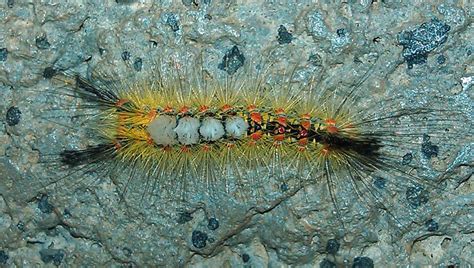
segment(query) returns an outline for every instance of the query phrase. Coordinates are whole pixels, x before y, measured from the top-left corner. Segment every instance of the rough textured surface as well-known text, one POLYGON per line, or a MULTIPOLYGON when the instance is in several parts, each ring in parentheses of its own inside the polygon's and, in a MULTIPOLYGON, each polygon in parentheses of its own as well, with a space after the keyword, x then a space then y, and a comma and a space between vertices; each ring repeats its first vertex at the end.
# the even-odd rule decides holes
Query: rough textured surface
MULTIPOLYGON (((112 70, 123 79, 139 74, 170 55, 186 61, 197 58, 195 54, 202 50, 203 66, 217 76, 238 73, 247 62, 275 61, 274 71, 281 74, 297 64, 293 80, 305 81, 315 73, 324 73, 320 87, 349 86, 354 84, 370 66, 366 60, 372 52, 380 56, 376 69, 366 84, 368 97, 406 96, 401 106, 435 101, 438 95, 450 97, 458 107, 472 105, 474 30, 472 23, 474 7, 470 1, 348 1, 338 4, 297 3, 286 1, 150 1, 83 1, 79 4, 65 4, 61 1, 8 1, 0 3, 0 152, 0 265, 16 267, 41 265, 84 266, 139 265, 257 267, 290 265, 332 267, 343 264, 355 267, 381 267, 388 264, 417 265, 464 266, 474 262, 472 243, 474 232, 472 170, 473 149, 471 144, 461 144, 447 156, 442 147, 434 153, 431 139, 424 150, 451 172, 446 188, 428 197, 422 188, 410 188, 398 193, 409 202, 392 209, 402 222, 411 220, 404 214, 416 214, 418 220, 408 225, 407 229, 398 228, 389 215, 350 199, 347 205, 353 216, 343 231, 334 214, 332 205, 319 197, 326 191, 316 184, 301 188, 286 184, 265 186, 263 198, 244 201, 227 197, 210 200, 198 195, 186 204, 173 200, 163 200, 145 208, 140 202, 140 192, 130 193, 125 201, 121 201, 120 183, 106 176, 98 177, 92 172, 84 174, 80 182, 60 183, 45 188, 40 186, 55 179, 63 182, 73 177, 41 158, 64 148, 80 148, 87 140, 87 133, 74 118, 70 120, 60 108, 64 106, 51 93, 52 83, 46 80, 57 70, 71 70, 90 75, 93 70, 112 70), (19 113, 13 113, 10 107, 16 107, 21 113, 21 121, 11 124, 19 113), (60 125, 74 126, 71 130, 60 125)), ((388 190, 389 186, 382 178, 373 183, 378 188, 388 190)))

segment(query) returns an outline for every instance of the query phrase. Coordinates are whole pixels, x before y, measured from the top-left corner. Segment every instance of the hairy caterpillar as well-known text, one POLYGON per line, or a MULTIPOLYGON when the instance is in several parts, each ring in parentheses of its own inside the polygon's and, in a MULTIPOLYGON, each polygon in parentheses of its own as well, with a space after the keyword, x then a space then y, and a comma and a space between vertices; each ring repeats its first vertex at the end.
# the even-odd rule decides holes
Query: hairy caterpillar
MULTIPOLYGON (((69 141, 62 152, 42 156, 51 167, 51 159, 61 162, 55 176, 41 175, 51 179, 39 182, 65 189, 76 188, 83 183, 94 189, 94 181, 110 178, 118 187, 125 200, 139 200, 148 209, 163 206, 170 200, 184 200, 191 204, 207 200, 206 215, 221 210, 219 200, 227 198, 251 207, 245 217, 271 210, 286 199, 291 204, 291 197, 307 200, 309 209, 334 211, 333 215, 321 221, 335 223, 335 230, 320 231, 322 237, 340 237, 352 232, 349 228, 367 228, 367 222, 353 220, 361 215, 375 221, 374 211, 386 211, 397 225, 406 226, 419 217, 417 209, 427 203, 429 190, 437 193, 455 166, 436 166, 436 156, 450 151, 462 132, 467 140, 473 137, 465 128, 471 123, 466 107, 444 107, 454 102, 448 98, 440 98, 438 103, 409 103, 400 95, 366 97, 364 83, 376 67, 365 68, 351 87, 325 87, 315 79, 305 83, 292 83, 293 72, 281 79, 257 68, 255 72, 247 69, 234 76, 221 79, 208 74, 201 63, 190 66, 172 59, 166 64, 153 64, 159 67, 135 82, 106 74, 94 74, 89 78, 67 71, 56 71, 54 67, 48 67, 43 74, 55 87, 45 95, 61 105, 41 110, 47 131, 67 130, 69 141), (413 210, 409 217, 399 217, 409 210, 413 210), (338 229, 344 225, 344 235, 338 229)), ((191 244, 191 249, 207 256, 216 254, 222 245, 224 238, 215 242, 191 244)), ((156 217, 156 210, 145 209, 145 218, 156 217)), ((376 62, 373 56, 365 62, 376 62)), ((421 225, 427 216, 422 215, 421 225)), ((197 210, 191 205, 191 212, 197 210)))
MULTIPOLYGON (((292 85, 290 76, 283 84, 272 85, 266 81, 265 74, 258 74, 239 83, 230 76, 224 82, 206 77, 203 69, 197 71, 173 61, 166 70, 156 68, 150 73, 151 81, 140 80, 136 83, 108 80, 107 74, 99 74, 99 80, 94 81, 72 73, 57 74, 53 68, 45 69, 46 76, 56 77, 72 87, 67 96, 74 95, 84 101, 78 108, 92 112, 93 121, 86 124, 91 128, 92 142, 84 149, 67 149, 60 153, 61 162, 77 171, 121 168, 129 173, 123 192, 137 182, 143 197, 162 196, 189 199, 197 192, 213 195, 223 192, 246 196, 245 191, 261 196, 259 188, 274 180, 286 187, 287 183, 303 186, 309 183, 325 187, 336 212, 340 212, 339 193, 350 189, 358 198, 369 199, 388 211, 382 191, 373 185, 395 173, 402 178, 394 187, 411 184, 415 194, 413 206, 419 206, 418 194, 423 195, 426 187, 431 188, 445 178, 445 172, 440 172, 435 181, 429 181, 409 170, 414 144, 421 146, 422 158, 427 159, 437 156, 439 148, 431 142, 431 138, 451 138, 464 128, 462 124, 465 114, 455 109, 446 109, 427 106, 399 108, 371 106, 361 102, 360 90, 371 69, 352 88, 331 90, 320 88, 314 80, 307 84, 292 85), (403 123, 407 119, 415 119, 414 123, 403 123), (400 149, 397 153, 392 152, 396 146, 400 149), (169 77, 164 77, 163 72, 168 72, 169 77)), ((385 100, 390 106, 400 99, 385 100)))
MULTIPOLYGON (((327 3, 323 1, 184 1, 120 1, 100 2, 82 1, 64 5, 56 1, 34 2, 9 1, 2 13, 5 26, 0 33, 0 91, 3 126, 0 132, 0 265, 10 256, 7 264, 38 266, 47 262, 69 266, 151 265, 158 266, 230 266, 250 265, 256 267, 310 264, 314 266, 368 266, 361 256, 371 257, 377 266, 417 265, 414 255, 423 255, 424 264, 446 266, 461 263, 454 256, 470 260, 472 200, 472 92, 468 92, 472 77, 472 22, 467 1, 434 1, 421 3, 397 1, 347 1, 327 3), (117 140, 108 138, 120 126, 148 131, 149 123, 138 125, 136 112, 131 124, 119 123, 117 104, 107 107, 99 97, 77 86, 77 79, 125 98, 129 92, 141 92, 161 82, 168 88, 151 99, 169 99, 181 108, 176 92, 183 92, 193 110, 187 116, 198 119, 201 128, 206 118, 197 113, 199 94, 188 94, 192 88, 218 92, 224 87, 237 94, 241 107, 237 115, 248 123, 249 114, 247 102, 258 88, 263 134, 258 147, 249 145, 251 132, 246 132, 233 149, 213 144, 226 141, 222 137, 210 145, 216 150, 206 155, 200 150, 182 153, 178 137, 172 136, 173 152, 162 164, 171 168, 161 174, 144 166, 139 157, 148 157, 153 165, 160 164, 157 158, 136 149, 132 155, 138 161, 123 161, 115 147, 117 140), (351 136, 374 133, 382 146, 369 155, 382 167, 361 168, 371 164, 359 148, 351 155, 320 155, 323 145, 331 145, 326 120, 348 98, 340 112, 352 123, 362 123, 351 136), (305 153, 298 150, 296 127, 303 127, 299 113, 306 105, 313 110, 310 134, 313 142, 305 153), (285 143, 275 147, 274 125, 277 106, 286 106, 286 118, 293 120, 285 129, 285 143), (255 54, 264 54, 267 48, 275 48, 277 53, 268 57, 270 72, 264 71, 255 60, 255 54), (102 66, 118 74, 96 76, 94 69, 102 66), (193 48, 204 49, 205 64, 195 59, 193 48), (177 52, 168 63, 167 51, 182 47, 187 53, 177 52), (114 144, 111 153, 101 150, 100 144, 114 144), (234 70, 245 60, 250 68, 234 70), (144 74, 148 69, 161 67, 160 71, 144 74), (371 53, 379 53, 377 64, 371 57, 371 53), (291 97, 298 101, 290 105, 285 101, 291 97), (113 122, 114 128, 102 123, 113 122), (232 60, 236 66, 226 66, 232 60)), ((219 110, 205 116, 217 120, 227 136, 224 114, 219 110)), ((356 139, 341 133, 349 142, 342 152, 349 152, 356 139)), ((205 147, 204 136, 192 148, 205 147)), ((176 128, 182 118, 176 114, 176 128)))

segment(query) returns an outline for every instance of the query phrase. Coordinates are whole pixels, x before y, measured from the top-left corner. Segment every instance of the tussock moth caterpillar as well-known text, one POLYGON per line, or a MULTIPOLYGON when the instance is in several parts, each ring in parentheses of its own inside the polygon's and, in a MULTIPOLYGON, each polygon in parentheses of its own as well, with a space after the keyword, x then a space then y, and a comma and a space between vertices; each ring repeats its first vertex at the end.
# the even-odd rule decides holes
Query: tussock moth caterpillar
MULTIPOLYGON (((0 225, 0 263, 9 255, 8 264, 17 263, 23 252, 54 264, 61 262, 67 266, 97 266, 146 264, 178 266, 201 262, 234 259, 233 265, 265 266, 265 257, 269 266, 297 265, 310 262, 326 267, 334 264, 369 266, 370 260, 355 256, 370 256, 377 266, 411 263, 409 248, 432 241, 434 247, 425 256, 439 252, 444 256, 464 255, 470 244, 469 225, 472 192, 468 181, 457 187, 472 171, 469 147, 472 122, 468 89, 461 91, 454 84, 472 71, 471 21, 466 1, 439 2, 347 1, 340 2, 304 1, 147 1, 74 1, 65 5, 52 1, 10 1, 2 11, 5 27, 0 30, 0 87, 2 119, 6 118, 5 131, 0 131, 0 164, 0 225), (327 133, 323 112, 341 104, 355 87, 353 95, 344 106, 350 120, 361 121, 365 118, 381 119, 359 129, 361 133, 375 132, 385 144, 376 160, 394 165, 360 171, 360 166, 337 169, 337 161, 329 161, 327 167, 317 162, 316 148, 312 148, 308 162, 279 157, 297 154, 290 140, 299 140, 291 131, 301 118, 290 113, 288 141, 277 151, 269 141, 253 152, 247 147, 235 147, 259 160, 252 163, 236 150, 229 152, 238 160, 229 165, 227 176, 210 176, 223 173, 220 165, 209 165, 212 173, 194 181, 175 176, 159 181, 134 163, 106 160, 74 167, 52 165, 62 151, 79 151, 101 144, 100 131, 108 128, 97 123, 103 107, 98 97, 81 98, 81 88, 75 89, 75 71, 84 81, 116 93, 127 88, 135 90, 161 80, 153 73, 134 82, 127 75, 150 70, 150 58, 168 58, 166 50, 189 45, 215 54, 201 65, 190 53, 177 53, 177 60, 164 60, 163 77, 176 87, 175 81, 183 81, 184 85, 231 83, 230 88, 238 92, 241 84, 262 87, 261 108, 276 108, 275 98, 286 99, 284 92, 301 100, 294 107, 300 107, 311 99, 315 114, 312 131, 314 144, 323 145, 316 134, 327 133), (277 47, 278 54, 270 57, 271 71, 262 75, 262 83, 252 77, 261 70, 251 56, 263 47, 277 47), (32 71, 53 65, 43 75, 49 77, 56 68, 68 70, 63 78, 73 83, 65 89, 63 81, 40 80, 32 71), (94 77, 94 72, 85 69, 103 65, 120 73, 115 76, 94 77), (4 166, 5 161, 18 168, 23 177, 17 178, 4 166), (365 58, 371 52, 380 53, 378 63, 369 71, 374 59, 365 58), (38 183, 51 186, 41 189, 42 195, 35 197, 38 183), (251 67, 245 70, 235 68, 244 60, 251 67), (406 110, 406 116, 382 118, 406 110), (357 87, 367 70, 370 78, 357 87), (401 57, 414 69, 406 70, 401 57), (333 184, 334 202, 327 183, 333 184), (36 60, 49 62, 36 68, 36 60), (226 73, 233 73, 231 78, 217 77, 226 73), (436 251, 437 239, 443 248, 436 251), (8 191, 12 184, 19 190, 8 191), (394 35, 403 29, 400 39, 394 35), (38 93, 23 89, 33 87, 38 93), (464 97, 469 101, 452 101, 464 97), (305 75, 317 76, 313 81, 305 75)), ((215 133, 219 135, 226 126, 222 120, 215 133)), ((275 135, 266 131, 263 136, 271 141, 275 135)), ((273 121, 265 121, 261 126, 270 129, 273 121)), ((269 116, 276 111, 270 109, 260 113, 269 116)), ((90 156, 98 157, 103 151, 99 150, 90 156)), ((365 159, 350 156, 357 163, 365 159)), ((442 263, 435 256, 430 263, 442 263)), ((184 128, 183 134, 196 133, 184 128)), ((218 112, 207 120, 217 119, 218 112)), ((189 117, 198 118, 194 110, 189 117)))
MULTIPOLYGON (((109 74, 93 73, 91 79, 68 71, 56 73, 55 67, 48 67, 44 73, 55 87, 54 91, 46 93, 61 107, 44 109, 43 119, 55 129, 62 125, 71 136, 71 144, 59 154, 43 155, 45 159, 59 156, 63 169, 47 183, 60 187, 85 184, 93 188, 94 182, 103 175, 119 187, 123 200, 141 200, 145 215, 131 213, 140 218, 157 217, 151 208, 185 199, 189 203, 206 202, 206 216, 220 210, 219 199, 228 198, 247 207, 248 212, 242 216, 246 220, 257 214, 272 210, 292 198, 306 199, 308 205, 300 210, 329 210, 335 212, 323 220, 335 225, 334 230, 317 230, 321 237, 343 237, 354 233, 353 229, 366 229, 370 220, 387 220, 402 230, 419 215, 401 218, 402 210, 418 211, 429 199, 429 191, 441 190, 453 167, 433 167, 431 161, 464 132, 467 139, 473 139, 466 127, 471 120, 463 108, 444 107, 439 104, 452 103, 448 98, 440 98, 440 103, 423 104, 405 102, 405 96, 373 96, 370 100, 363 92, 365 82, 376 68, 378 56, 370 55, 364 61, 373 63, 358 75, 357 81, 348 87, 322 87, 316 78, 305 83, 294 82, 295 70, 281 78, 255 63, 240 72, 222 79, 213 76, 202 67, 196 68, 174 58, 164 63, 157 63, 146 79, 140 78, 135 82, 120 80, 109 74), (379 219, 377 211, 386 211, 390 216, 379 219), (76 136, 82 136, 82 141, 75 144, 76 136), (64 110, 74 116, 57 114, 64 110), (421 167, 412 163, 420 158, 421 167)), ((192 233, 192 249, 206 256, 215 255, 223 245, 225 237, 214 243, 207 242, 207 235, 197 231, 192 233)), ((202 208, 191 205, 193 212, 202 208)), ((315 224, 305 223, 311 230, 315 224)))
MULTIPOLYGON (((124 192, 137 183, 143 197, 163 196, 167 194, 173 198, 191 199, 196 192, 207 193, 211 196, 224 192, 248 198, 244 192, 253 192, 253 196, 262 197, 261 189, 272 179, 283 185, 292 184, 300 189, 309 183, 325 188, 337 214, 341 211, 338 194, 351 188, 358 198, 368 198, 389 212, 383 201, 383 194, 374 184, 382 188, 384 178, 395 172, 401 178, 394 188, 410 182, 413 186, 407 189, 406 196, 411 206, 416 207, 423 203, 426 187, 433 187, 445 178, 445 172, 439 172, 436 176, 439 181, 429 181, 410 170, 411 150, 417 144, 421 150, 421 156, 426 162, 438 154, 439 147, 431 142, 431 138, 450 140, 457 137, 464 128, 465 114, 455 109, 436 108, 428 105, 416 107, 394 108, 389 106, 401 100, 396 97, 387 100, 382 107, 366 105, 367 97, 360 97, 362 85, 370 74, 371 68, 351 88, 331 90, 320 88, 314 80, 306 84, 291 84, 291 74, 280 84, 271 85, 266 71, 240 81, 231 75, 223 81, 207 77, 204 69, 170 60, 165 70, 160 63, 149 75, 152 80, 139 80, 134 83, 116 81, 112 75, 96 74, 96 80, 89 80, 79 75, 65 72, 56 74, 54 68, 45 69, 45 74, 66 83, 70 88, 64 96, 84 103, 76 105, 87 117, 86 127, 92 128, 90 144, 81 149, 67 149, 60 153, 61 162, 76 172, 116 168, 129 173, 129 178, 123 186, 124 192), (403 123, 407 118, 420 117, 413 123, 403 123), (399 148, 398 155, 393 152, 393 148, 399 148), (364 106, 357 107, 362 101, 364 106)), ((248 70, 243 72, 243 76, 251 74, 248 70)))

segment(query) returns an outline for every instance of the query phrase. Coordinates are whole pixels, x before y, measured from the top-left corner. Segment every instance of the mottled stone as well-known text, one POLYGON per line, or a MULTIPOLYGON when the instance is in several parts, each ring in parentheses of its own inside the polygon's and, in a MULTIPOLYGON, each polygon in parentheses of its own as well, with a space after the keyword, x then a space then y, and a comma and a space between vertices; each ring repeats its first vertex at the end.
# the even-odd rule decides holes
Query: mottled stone
POLYGON ((208 235, 206 233, 199 231, 193 231, 192 236, 192 242, 193 246, 199 249, 203 248, 205 247, 207 243, 206 243, 208 239, 208 235))
POLYGON ((218 67, 220 69, 225 71, 230 75, 234 74, 240 67, 242 67, 245 61, 245 56, 240 51, 238 47, 237 46, 233 46, 229 51, 227 51, 221 62, 218 67))
POLYGON ((412 68, 414 64, 421 64, 425 63, 429 52, 430 52, 441 45, 446 42, 450 28, 450 26, 437 19, 433 19, 429 22, 423 23, 421 26, 413 30, 409 30, 401 32, 398 37, 399 44, 403 45, 403 56, 407 62, 408 68, 412 68))
POLYGON ((6 121, 9 126, 13 126, 17 125, 20 121, 21 117, 21 113, 22 114, 19 108, 14 106, 12 106, 7 110, 6 115, 6 121))

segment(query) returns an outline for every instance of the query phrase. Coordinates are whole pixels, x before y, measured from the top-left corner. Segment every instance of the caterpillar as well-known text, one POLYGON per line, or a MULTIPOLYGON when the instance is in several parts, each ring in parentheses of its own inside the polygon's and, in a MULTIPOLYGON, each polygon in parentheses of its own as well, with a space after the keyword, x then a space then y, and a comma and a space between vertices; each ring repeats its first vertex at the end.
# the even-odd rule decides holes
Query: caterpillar
POLYGON ((472 13, 468 1, 232 1, 189 0, 175 1, 7 1, 0 8, 3 25, 0 37, 0 265, 39 266, 50 264, 69 266, 232 266, 270 267, 307 265, 324 267, 421 266, 469 266, 472 226, 472 43, 472 13))
MULTIPOLYGON (((431 138, 451 138, 466 127, 462 124, 465 113, 452 109, 425 107, 390 108, 369 106, 356 108, 361 100, 359 92, 371 69, 352 88, 332 91, 318 88, 314 80, 307 84, 294 86, 287 82, 270 86, 265 75, 259 74, 239 84, 230 78, 224 82, 214 79, 205 78, 205 70, 190 71, 173 60, 167 70, 154 68, 149 75, 153 81, 140 80, 132 85, 122 81, 109 81, 106 74, 96 74, 98 80, 93 81, 76 74, 56 72, 55 68, 46 68, 45 73, 49 79, 57 76, 72 89, 66 96, 82 99, 81 110, 92 110, 93 121, 88 123, 93 142, 83 149, 66 149, 59 154, 61 164, 73 169, 96 170, 121 167, 120 170, 128 170, 129 176, 124 186, 125 193, 132 184, 138 185, 142 197, 163 196, 169 195, 173 198, 189 199, 197 192, 212 195, 222 192, 248 195, 256 189, 256 196, 262 196, 258 189, 274 179, 280 184, 295 183, 300 186, 309 183, 326 188, 336 212, 341 210, 338 201, 340 192, 350 189, 360 198, 368 198, 390 212, 383 202, 385 196, 373 185, 394 173, 404 178, 395 187, 410 183, 415 194, 413 206, 418 206, 417 194, 443 180, 447 174, 441 172, 437 173, 438 181, 430 181, 409 171, 412 154, 413 143, 421 145, 422 158, 429 160, 438 154, 439 148, 431 142, 431 138), (423 119, 406 125, 399 121, 414 117, 423 119), (392 152, 395 147, 402 149, 403 155, 392 152), (170 77, 163 77, 166 71, 170 77)), ((399 100, 388 100, 389 105, 399 100)), ((250 76, 248 70, 243 74, 250 76)))
MULTIPOLYGON (((86 181, 87 188, 94 188, 94 182, 108 178, 120 189, 120 199, 129 204, 139 201, 144 218, 156 217, 153 209, 175 201, 190 207, 183 215, 189 215, 203 208, 199 202, 205 202, 205 217, 218 214, 223 208, 219 205, 222 199, 228 199, 247 208, 243 227, 254 215, 264 213, 294 199, 307 202, 310 210, 331 210, 322 221, 335 226, 334 230, 318 230, 320 236, 340 239, 380 219, 374 211, 387 213, 388 220, 403 234, 411 223, 430 216, 415 214, 429 201, 430 191, 434 194, 447 187, 445 183, 455 166, 436 166, 436 159, 442 152, 452 159, 459 157, 450 153, 461 133, 471 141, 469 107, 445 107, 441 104, 454 103, 450 98, 439 98, 439 103, 409 103, 400 95, 367 98, 364 85, 376 68, 379 56, 371 55, 366 61, 370 65, 351 86, 325 87, 314 78, 302 83, 293 81, 295 70, 283 76, 274 76, 257 62, 250 63, 238 73, 220 78, 209 73, 197 56, 191 67, 173 58, 166 63, 154 62, 148 74, 135 80, 117 79, 116 75, 96 71, 89 78, 70 71, 62 71, 53 66, 45 69, 43 75, 55 88, 45 94, 61 106, 41 110, 43 120, 56 130, 62 126, 69 135, 71 142, 61 152, 41 155, 47 165, 57 168, 46 181, 40 180, 40 185, 66 189, 77 188, 86 181), (404 218, 407 210, 415 211, 404 218), (79 143, 75 136, 81 136, 79 143)), ((191 249, 205 256, 215 256, 226 242, 225 236, 211 243, 203 233, 193 231, 191 249)))

